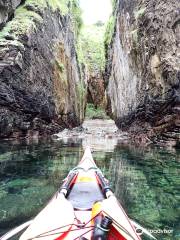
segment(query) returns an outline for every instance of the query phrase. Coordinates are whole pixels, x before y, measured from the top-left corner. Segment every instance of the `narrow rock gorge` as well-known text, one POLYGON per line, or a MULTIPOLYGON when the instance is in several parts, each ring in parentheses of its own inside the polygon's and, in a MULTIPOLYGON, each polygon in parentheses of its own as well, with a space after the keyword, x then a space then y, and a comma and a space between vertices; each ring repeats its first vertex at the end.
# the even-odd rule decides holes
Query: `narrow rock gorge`
POLYGON ((105 24, 100 22, 98 23, 97 21, 97 23, 89 25, 84 25, 82 29, 81 28, 80 40, 83 51, 83 61, 86 65, 87 69, 87 103, 89 103, 93 104, 96 108, 100 107, 104 107, 106 101, 105 96, 104 73, 105 64, 104 45, 104 40, 105 24))
POLYGON ((80 23, 78 13, 79 9, 77 1, 64 1, 28 0, 22 1, 14 0, 15 1, 0 1, 0 82, 0 138, 42 136, 52 134, 66 127, 69 128, 77 126, 81 124, 84 118, 85 100, 85 87, 83 67, 79 64, 76 49, 76 37, 80 23))
POLYGON ((180 4, 178 0, 157 1, 153 0, 113 0, 113 13, 106 27, 106 32, 104 37, 105 24, 99 21, 91 25, 84 25, 82 28, 81 11, 78 0, 10 0, 6 1, 0 0, 0 134, 0 138, 7 138, 34 137, 51 135, 67 128, 71 128, 81 125, 84 119, 85 111, 93 105, 98 114, 98 108, 107 108, 108 115, 114 120, 118 128, 129 132, 134 139, 141 143, 171 140, 171 145, 176 145, 179 140, 180 111, 180 4))
POLYGON ((106 68, 106 80, 108 100, 108 105, 107 110, 109 114, 115 121, 119 128, 130 131, 136 139, 141 142, 152 140, 155 141, 161 136, 161 140, 166 139, 171 139, 174 145, 179 138, 180 116, 180 2, 177 0, 156 1, 158 0, 116 0, 114 3, 114 12, 107 31, 106 52, 107 61, 106 68))

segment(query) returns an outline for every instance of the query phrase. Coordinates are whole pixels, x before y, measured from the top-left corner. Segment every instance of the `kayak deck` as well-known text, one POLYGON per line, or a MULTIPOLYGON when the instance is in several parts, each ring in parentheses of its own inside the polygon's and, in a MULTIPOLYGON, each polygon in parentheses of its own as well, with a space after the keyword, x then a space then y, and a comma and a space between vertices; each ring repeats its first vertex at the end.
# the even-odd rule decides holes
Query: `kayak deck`
POLYGON ((40 239, 47 240, 57 240, 66 239, 71 240, 82 239, 93 239, 93 233, 96 226, 97 219, 103 219, 106 215, 113 221, 106 239, 109 240, 113 239, 126 240, 140 240, 141 238, 136 234, 135 230, 127 216, 108 186, 104 177, 101 172, 97 167, 92 157, 90 148, 87 148, 82 159, 77 167, 76 167, 69 173, 62 186, 45 208, 39 213, 32 223, 22 235, 21 234, 20 240, 40 239))
POLYGON ((95 182, 77 182, 79 183, 75 183, 70 193, 67 198, 71 203, 75 210, 91 210, 94 203, 94 202, 98 201, 102 201, 104 198, 104 197, 97 183, 95 182), (82 197, 78 198, 77 198, 77 195, 82 197))

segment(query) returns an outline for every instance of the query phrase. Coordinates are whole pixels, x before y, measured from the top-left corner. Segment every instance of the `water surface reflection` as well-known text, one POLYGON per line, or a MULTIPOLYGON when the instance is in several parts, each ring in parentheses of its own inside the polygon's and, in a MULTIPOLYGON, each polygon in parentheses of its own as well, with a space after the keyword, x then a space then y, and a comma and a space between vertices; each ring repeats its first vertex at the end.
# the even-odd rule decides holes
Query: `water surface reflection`
MULTIPOLYGON (((179 220, 178 209, 178 189, 180 181, 178 173, 180 150, 170 151, 152 148, 140 149, 134 146, 124 145, 117 143, 114 147, 108 150, 104 144, 101 148, 95 149, 93 155, 98 165, 110 181, 116 195, 120 200, 130 217, 136 220, 149 229, 169 229, 174 231, 170 234, 160 234, 156 235, 158 239, 179 239, 178 232, 178 224, 179 220)), ((18 144, 10 142, 6 142, 0 143, 0 232, 1 234, 8 229, 17 225, 35 216, 58 188, 63 178, 67 175, 68 171, 77 164, 83 153, 83 147, 82 140, 78 139, 64 141, 54 141, 34 143, 22 143, 18 144)))

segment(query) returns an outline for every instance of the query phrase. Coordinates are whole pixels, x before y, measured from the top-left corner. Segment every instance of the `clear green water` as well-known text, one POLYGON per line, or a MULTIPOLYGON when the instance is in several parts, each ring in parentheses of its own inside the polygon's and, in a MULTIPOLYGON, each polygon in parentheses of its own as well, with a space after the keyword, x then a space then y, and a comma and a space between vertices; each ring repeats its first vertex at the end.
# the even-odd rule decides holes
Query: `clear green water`
MULTIPOLYGON (((170 230, 171 233, 160 234, 156 234, 157 239, 173 240, 180 239, 180 233, 178 232, 180 219, 179 204, 180 199, 179 194, 180 179, 179 174, 180 150, 169 151, 164 149, 150 148, 142 149, 134 146, 122 145, 118 144, 112 151, 107 152, 105 147, 100 150, 93 152, 94 159, 109 180, 117 196, 130 217, 149 229, 154 230, 170 230)), ((55 141, 57 142, 27 144, 27 143, 18 144, 10 142, 6 142, 0 143, 0 235, 9 229, 30 219, 35 216, 46 203, 61 184, 62 179, 67 175, 68 171, 76 165, 83 154, 83 150, 81 142, 76 142, 70 141, 66 143, 62 141, 55 141)))

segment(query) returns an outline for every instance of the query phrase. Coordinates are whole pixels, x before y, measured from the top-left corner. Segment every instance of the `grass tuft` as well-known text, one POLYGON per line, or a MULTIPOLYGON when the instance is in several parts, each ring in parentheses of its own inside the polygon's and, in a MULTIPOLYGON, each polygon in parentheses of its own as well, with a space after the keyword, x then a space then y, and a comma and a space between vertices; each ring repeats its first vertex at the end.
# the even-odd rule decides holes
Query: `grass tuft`
POLYGON ((85 117, 88 119, 109 119, 109 118, 106 113, 105 110, 99 107, 97 108, 95 108, 93 104, 87 104, 86 109, 85 117))
POLYGON ((53 11, 60 10, 62 15, 64 15, 68 14, 68 6, 69 0, 49 0, 47 1, 49 6, 51 7, 53 11))
POLYGON ((136 20, 141 17, 145 14, 146 7, 144 7, 140 9, 139 10, 134 12, 134 15, 136 20))

